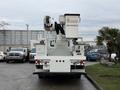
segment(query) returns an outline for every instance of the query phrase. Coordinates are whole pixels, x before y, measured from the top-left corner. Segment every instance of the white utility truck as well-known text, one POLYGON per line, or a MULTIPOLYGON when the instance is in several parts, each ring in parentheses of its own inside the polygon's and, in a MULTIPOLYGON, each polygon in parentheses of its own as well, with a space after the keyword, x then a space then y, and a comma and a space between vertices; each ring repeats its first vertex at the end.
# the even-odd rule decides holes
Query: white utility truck
POLYGON ((48 76, 69 76, 73 75, 79 77, 82 75, 80 74, 86 74, 85 71, 85 67, 84 63, 86 59, 85 55, 84 54, 84 45, 85 45, 82 40, 78 42, 78 39, 80 39, 78 30, 80 19, 80 14, 64 14, 59 17, 59 25, 57 22, 53 23, 51 23, 51 17, 47 16, 45 17, 44 22, 45 31, 44 32, 44 37, 39 39, 39 43, 36 43, 36 48, 35 65, 35 72, 34 70, 33 74, 36 74, 41 78, 48 76))

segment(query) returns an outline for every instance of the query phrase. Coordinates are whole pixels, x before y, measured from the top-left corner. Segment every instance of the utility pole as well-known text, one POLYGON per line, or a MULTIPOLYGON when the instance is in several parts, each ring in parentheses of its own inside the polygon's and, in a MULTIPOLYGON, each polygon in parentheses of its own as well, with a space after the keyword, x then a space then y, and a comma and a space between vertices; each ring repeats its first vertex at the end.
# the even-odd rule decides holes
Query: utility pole
POLYGON ((26 27, 27 31, 27 49, 28 47, 28 36, 29 24, 26 24, 27 29, 26 27))

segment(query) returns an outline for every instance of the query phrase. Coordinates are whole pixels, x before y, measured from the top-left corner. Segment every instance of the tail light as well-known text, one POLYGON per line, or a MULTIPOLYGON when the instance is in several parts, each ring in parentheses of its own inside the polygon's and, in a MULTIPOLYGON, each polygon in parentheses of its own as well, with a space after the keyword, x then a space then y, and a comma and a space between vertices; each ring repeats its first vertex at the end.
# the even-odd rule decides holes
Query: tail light
POLYGON ((84 65, 85 64, 84 60, 81 60, 80 63, 80 65, 84 65))
POLYGON ((35 60, 35 64, 40 64, 42 62, 39 60, 35 60))

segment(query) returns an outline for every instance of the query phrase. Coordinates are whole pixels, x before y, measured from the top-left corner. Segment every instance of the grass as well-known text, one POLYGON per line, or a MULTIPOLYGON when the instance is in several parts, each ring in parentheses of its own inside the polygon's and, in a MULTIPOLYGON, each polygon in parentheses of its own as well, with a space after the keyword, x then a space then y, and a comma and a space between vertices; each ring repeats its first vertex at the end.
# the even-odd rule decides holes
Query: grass
POLYGON ((99 85, 105 90, 120 90, 120 64, 114 65, 110 67, 106 66, 107 65, 95 64, 97 65, 88 66, 86 67, 86 71, 99 85))

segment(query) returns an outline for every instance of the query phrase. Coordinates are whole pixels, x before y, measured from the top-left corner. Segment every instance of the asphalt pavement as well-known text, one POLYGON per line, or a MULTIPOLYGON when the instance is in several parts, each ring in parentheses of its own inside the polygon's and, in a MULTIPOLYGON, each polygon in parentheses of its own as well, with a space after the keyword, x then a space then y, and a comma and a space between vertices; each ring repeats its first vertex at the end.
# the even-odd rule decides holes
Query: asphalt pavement
POLYGON ((81 79, 67 79, 63 78, 59 79, 38 79, 37 75, 34 75, 32 74, 35 68, 34 64, 24 63, 10 63, 8 64, 4 62, 1 62, 0 65, 0 90, 96 90, 96 88, 87 80, 85 76, 82 76, 81 79))

